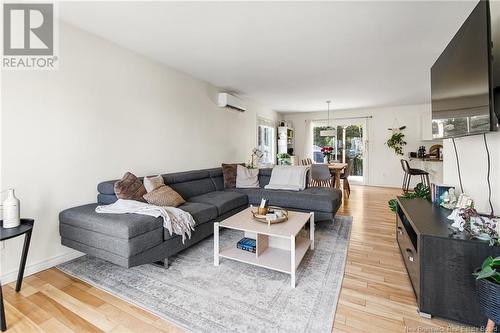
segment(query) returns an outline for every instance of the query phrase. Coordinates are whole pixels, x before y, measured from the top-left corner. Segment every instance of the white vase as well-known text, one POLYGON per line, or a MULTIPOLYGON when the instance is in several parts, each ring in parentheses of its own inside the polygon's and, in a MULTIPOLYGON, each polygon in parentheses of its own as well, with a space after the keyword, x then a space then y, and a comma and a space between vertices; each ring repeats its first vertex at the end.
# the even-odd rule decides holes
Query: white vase
POLYGON ((326 155, 324 158, 324 163, 327 164, 329 163, 328 158, 326 155))
POLYGON ((12 228, 20 226, 20 203, 19 199, 15 197, 14 189, 9 189, 7 197, 3 203, 3 228, 12 228))

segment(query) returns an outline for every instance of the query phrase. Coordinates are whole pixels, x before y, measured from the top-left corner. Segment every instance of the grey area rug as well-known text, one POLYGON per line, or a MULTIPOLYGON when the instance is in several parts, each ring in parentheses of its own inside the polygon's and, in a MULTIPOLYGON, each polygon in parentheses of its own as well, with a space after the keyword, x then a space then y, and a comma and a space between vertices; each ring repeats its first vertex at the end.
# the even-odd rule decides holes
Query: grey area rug
MULTIPOLYGON (((295 289, 290 288, 290 275, 222 258, 218 267, 213 266, 213 236, 171 258, 171 266, 167 269, 152 265, 144 265, 127 269, 90 256, 84 256, 58 266, 62 271, 134 304, 190 331, 197 332, 331 332, 344 271, 352 222, 352 217, 338 216, 334 222, 321 222, 316 224, 315 240, 315 250, 307 252, 297 271, 297 285, 295 289)), ((237 241, 243 236, 241 232, 223 229, 220 236, 221 248, 237 241)))

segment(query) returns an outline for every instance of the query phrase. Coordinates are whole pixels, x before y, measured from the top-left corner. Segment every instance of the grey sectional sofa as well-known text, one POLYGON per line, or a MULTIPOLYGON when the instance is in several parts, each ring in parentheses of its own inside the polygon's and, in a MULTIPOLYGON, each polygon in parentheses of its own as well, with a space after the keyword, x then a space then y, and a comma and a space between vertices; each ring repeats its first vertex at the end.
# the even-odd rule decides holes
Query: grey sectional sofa
POLYGON ((118 200, 113 191, 116 180, 103 182, 98 185, 97 203, 89 204, 64 210, 59 214, 61 243, 66 246, 125 267, 131 267, 147 263, 162 261, 213 234, 213 223, 224 219, 246 208, 251 204, 258 204, 263 197, 268 198, 271 205, 281 206, 291 210, 315 213, 315 222, 327 220, 332 220, 340 205, 342 197, 342 191, 331 188, 307 188, 303 191, 298 192, 279 190, 267 190, 263 188, 270 181, 271 169, 261 169, 259 173, 260 189, 224 189, 223 177, 221 168, 208 169, 168 174, 163 175, 165 182, 180 194, 187 201, 180 208, 192 214, 196 222, 195 230, 191 238, 183 244, 180 236, 175 235, 171 236, 163 226, 162 219, 136 214, 99 214, 95 212, 96 205, 110 204, 118 200))

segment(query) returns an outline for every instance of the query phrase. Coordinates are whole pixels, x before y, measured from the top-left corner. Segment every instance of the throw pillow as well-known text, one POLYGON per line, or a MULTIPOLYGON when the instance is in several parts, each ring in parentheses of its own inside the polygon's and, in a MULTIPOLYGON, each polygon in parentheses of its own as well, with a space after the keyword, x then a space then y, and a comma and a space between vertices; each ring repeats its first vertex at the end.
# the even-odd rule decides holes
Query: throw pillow
POLYGON ((144 178, 144 186, 146 190, 148 193, 153 191, 163 185, 165 185, 163 177, 160 175, 157 176, 147 177, 144 178))
POLYGON ((143 196, 146 192, 146 189, 140 180, 133 174, 129 172, 126 172, 122 179, 114 183, 114 189, 116 196, 120 199, 132 200, 141 201, 145 202, 143 196))
POLYGON ((170 187, 166 185, 162 185, 151 192, 145 194, 144 199, 150 204, 158 206, 164 206, 177 207, 185 203, 185 201, 180 194, 179 194, 174 190, 170 187))
POLYGON ((238 165, 237 168, 236 184, 236 188, 260 188, 258 176, 259 172, 259 169, 250 169, 240 165, 238 165))
MULTIPOLYGON (((237 166, 238 164, 226 164, 222 164, 222 168, 224 183, 224 188, 235 188, 236 186, 237 166)), ((239 164, 244 166, 246 164, 239 164)))

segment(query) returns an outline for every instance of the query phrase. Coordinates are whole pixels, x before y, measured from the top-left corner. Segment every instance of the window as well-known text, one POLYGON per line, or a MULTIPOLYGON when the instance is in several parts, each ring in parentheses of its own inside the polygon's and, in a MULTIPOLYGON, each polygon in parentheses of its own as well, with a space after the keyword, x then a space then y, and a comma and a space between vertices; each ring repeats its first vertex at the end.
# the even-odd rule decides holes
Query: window
POLYGON ((274 164, 275 160, 274 158, 275 154, 275 142, 274 127, 266 125, 259 124, 258 127, 257 143, 257 147, 263 154, 262 158, 259 160, 259 164, 274 164))

